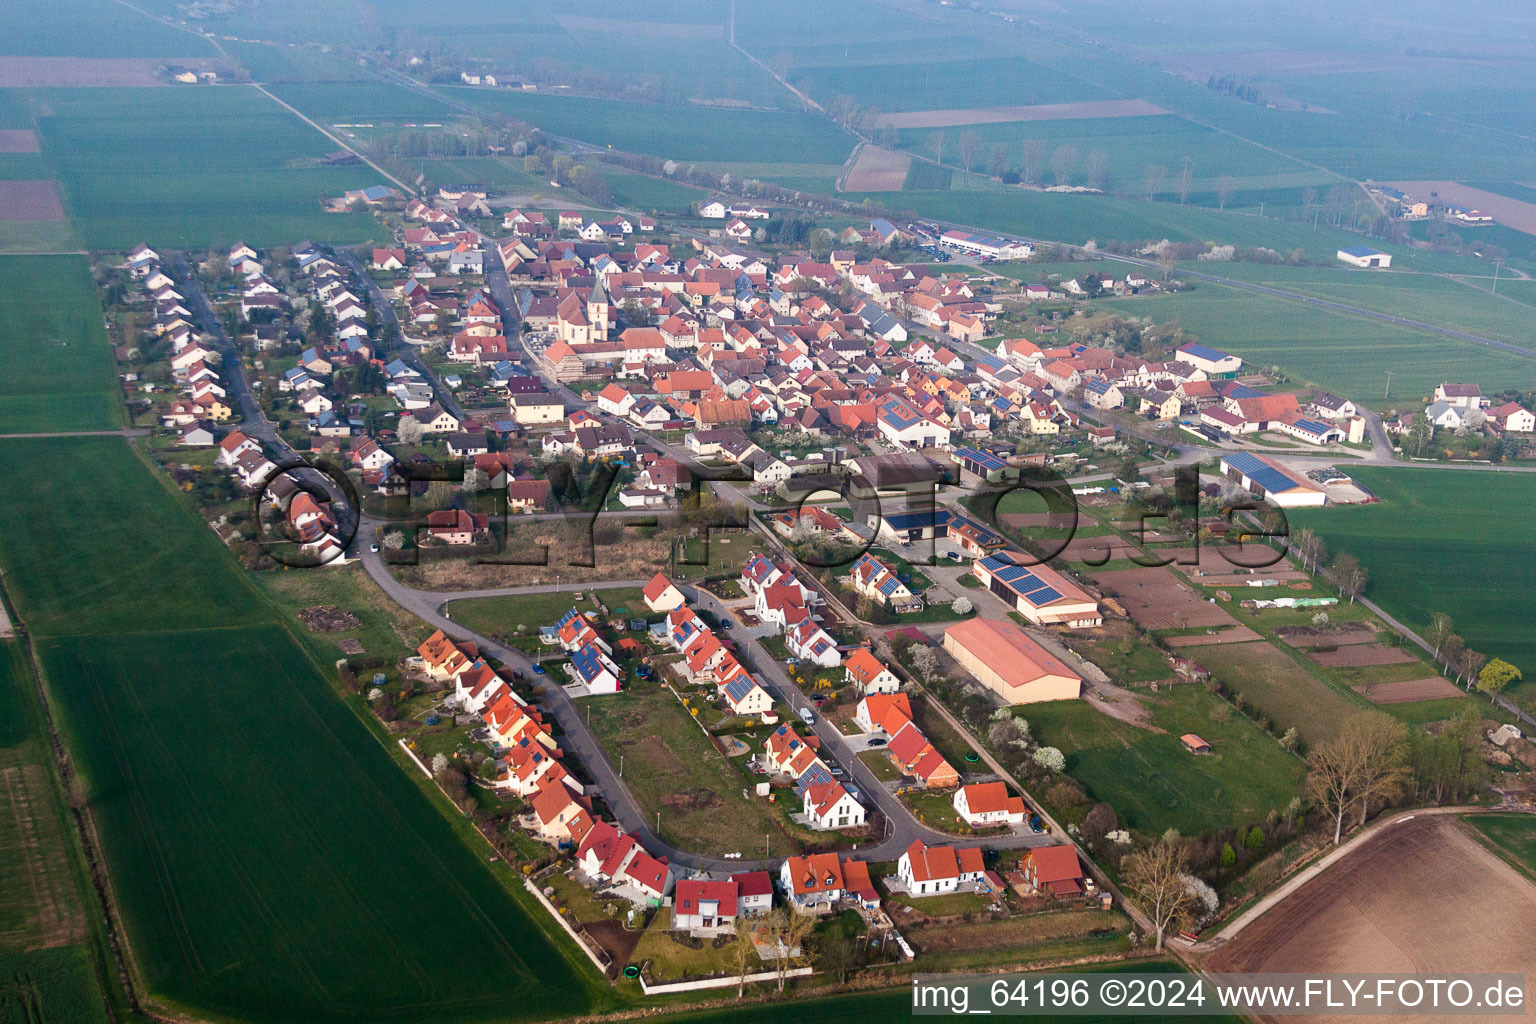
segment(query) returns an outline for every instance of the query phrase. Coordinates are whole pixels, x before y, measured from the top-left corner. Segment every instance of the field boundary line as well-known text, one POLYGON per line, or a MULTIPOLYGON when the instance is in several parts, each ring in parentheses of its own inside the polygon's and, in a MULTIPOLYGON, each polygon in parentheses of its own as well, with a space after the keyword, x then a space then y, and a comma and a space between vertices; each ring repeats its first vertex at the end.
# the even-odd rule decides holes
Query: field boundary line
POLYGON ((288 111, 346 151, 356 156, 376 172, 414 197, 418 194, 417 189, 405 183, 385 170, 365 154, 359 151, 340 137, 334 134, 285 101, 277 97, 260 83, 252 82, 251 87, 288 111))

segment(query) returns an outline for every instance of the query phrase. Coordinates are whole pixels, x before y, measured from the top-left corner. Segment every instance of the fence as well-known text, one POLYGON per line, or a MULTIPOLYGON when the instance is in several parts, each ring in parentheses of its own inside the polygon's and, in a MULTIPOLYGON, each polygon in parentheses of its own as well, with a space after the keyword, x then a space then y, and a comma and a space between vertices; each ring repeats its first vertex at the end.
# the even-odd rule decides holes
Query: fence
POLYGON ((601 974, 607 976, 610 965, 603 962, 589 944, 576 930, 565 916, 560 913, 531 879, 524 879, 525 887, 553 917, 577 945, 584 952, 601 974))
MULTIPOLYGON (((642 990, 646 995, 663 994, 724 988, 739 985, 743 980, 738 976, 733 975, 688 981, 657 983, 648 983, 643 977, 640 979, 642 990)), ((745 977, 745 983, 752 984, 778 980, 779 974, 775 971, 750 974, 745 977)), ((795 978, 809 976, 814 972, 809 966, 790 969, 784 973, 786 978, 795 978)))

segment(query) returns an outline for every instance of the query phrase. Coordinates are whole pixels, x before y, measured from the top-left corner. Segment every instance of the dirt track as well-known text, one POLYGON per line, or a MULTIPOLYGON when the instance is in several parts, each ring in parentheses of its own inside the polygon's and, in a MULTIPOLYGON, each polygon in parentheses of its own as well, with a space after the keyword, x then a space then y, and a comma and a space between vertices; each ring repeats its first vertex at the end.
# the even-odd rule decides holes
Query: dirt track
MULTIPOLYGON (((1394 824, 1265 913, 1206 961, 1206 970, 1253 972, 1366 972, 1406 974, 1459 971, 1533 971, 1536 958, 1536 885, 1480 844, 1454 815, 1443 815, 1394 824)), ((1332 1024, 1355 1017, 1284 1017, 1285 1022, 1327 1019, 1332 1024)))
POLYGON ((1086 119, 1161 115, 1169 112, 1145 100, 1144 99, 1091 101, 1025 106, 1013 106, 973 109, 947 109, 891 113, 880 116, 879 123, 900 128, 929 128, 991 123, 1068 119, 1086 119))

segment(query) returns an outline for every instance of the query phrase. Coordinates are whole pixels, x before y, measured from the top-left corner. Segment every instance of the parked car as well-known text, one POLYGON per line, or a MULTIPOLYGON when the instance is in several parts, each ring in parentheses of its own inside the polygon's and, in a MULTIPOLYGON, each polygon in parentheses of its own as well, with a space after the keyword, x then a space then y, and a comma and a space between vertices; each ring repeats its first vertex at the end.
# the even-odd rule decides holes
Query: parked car
POLYGON ((808 725, 814 724, 815 720, 814 713, 808 708, 801 708, 799 714, 802 720, 808 725))
POLYGON ((1028 820, 1029 827, 1033 833, 1042 833, 1046 830, 1043 821, 1038 814, 1031 814, 1028 820))
POLYGON ((867 742, 866 746, 872 748, 877 747, 884 747, 887 743, 886 737, 876 736, 870 738, 867 742))
POLYGON ((829 773, 835 777, 841 777, 846 774, 843 768, 834 764, 829 767, 829 773))
POLYGON ((532 667, 532 672, 537 675, 542 675, 546 674, 542 665, 538 663, 534 663, 532 667))

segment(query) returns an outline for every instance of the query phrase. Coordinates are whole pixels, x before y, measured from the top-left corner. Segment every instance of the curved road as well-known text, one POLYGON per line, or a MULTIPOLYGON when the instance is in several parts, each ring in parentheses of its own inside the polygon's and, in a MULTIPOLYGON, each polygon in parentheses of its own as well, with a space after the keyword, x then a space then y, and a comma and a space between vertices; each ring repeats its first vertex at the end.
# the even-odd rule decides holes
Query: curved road
MULTIPOLYGON (((623 829, 639 838, 648 850, 665 854, 672 863, 699 870, 728 871, 777 868, 784 857, 742 859, 711 857, 674 847, 657 836, 652 820, 619 776, 606 753, 593 736, 572 697, 560 685, 547 685, 537 703, 561 725, 561 745, 574 752, 585 766, 623 829)), ((841 734, 819 714, 812 729, 821 739, 826 759, 841 765, 859 785, 863 802, 875 804, 887 823, 883 841, 857 850, 875 860, 895 860, 916 838, 930 844, 1016 848, 1056 844, 1059 840, 1048 834, 1008 835, 971 839, 948 835, 918 824, 911 813, 853 753, 841 734)), ((475 641, 483 651, 529 678, 534 660, 519 650, 498 643, 450 619, 442 610, 447 602, 468 598, 644 586, 645 580, 608 581, 580 585, 554 584, 441 593, 409 588, 396 579, 380 554, 361 548, 365 570, 391 599, 426 623, 458 639, 475 641)), ((752 639, 739 633, 738 654, 783 702, 797 708, 813 706, 778 663, 752 639)), ((701 588, 681 586, 691 606, 724 618, 727 609, 711 594, 701 588)))

